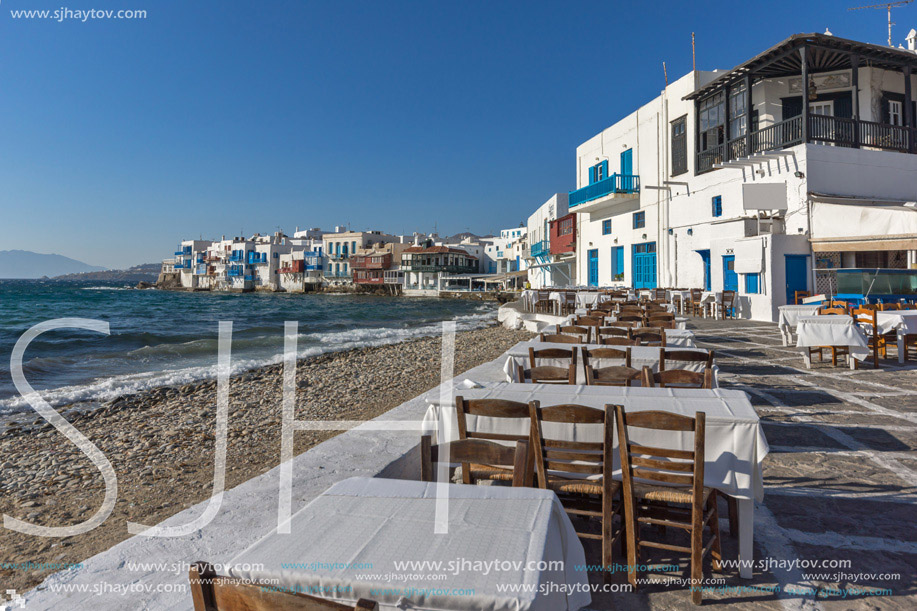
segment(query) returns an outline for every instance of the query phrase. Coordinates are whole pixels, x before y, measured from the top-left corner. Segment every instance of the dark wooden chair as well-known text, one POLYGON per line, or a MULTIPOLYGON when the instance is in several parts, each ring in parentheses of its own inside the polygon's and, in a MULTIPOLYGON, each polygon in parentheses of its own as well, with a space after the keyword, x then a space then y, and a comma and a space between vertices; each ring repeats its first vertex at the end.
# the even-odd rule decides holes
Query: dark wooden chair
POLYGON ((674 320, 663 320, 651 319, 647 322, 649 326, 661 329, 668 329, 672 330, 676 329, 678 323, 674 320))
POLYGON ((534 305, 534 312, 537 313, 553 314, 554 312, 555 302, 549 299, 538 299, 534 305))
POLYGON ((634 346, 639 345, 639 342, 629 337, 610 336, 606 336, 601 338, 601 345, 628 346, 634 346))
POLYGON ((666 296, 666 289, 662 288, 653 288, 652 291, 652 298, 655 300, 660 300, 664 301, 666 296))
POLYGON ((606 406, 605 411, 585 406, 565 404, 542 408, 537 400, 529 403, 530 409, 532 443, 535 449, 535 459, 538 488, 554 490, 567 513, 575 517, 600 519, 601 530, 599 534, 576 528, 580 538, 601 541, 601 558, 605 582, 610 580, 613 561, 612 547, 619 539, 624 546, 622 506, 619 502, 621 483, 612 480, 614 415, 612 406, 606 406), (543 426, 545 422, 573 424, 604 424, 604 437, 602 442, 577 442, 546 437, 543 426), (615 528, 614 517, 619 516, 619 526, 615 528))
POLYGON ((192 564, 189 571, 189 581, 194 611, 262 611, 273 610, 298 611, 378 611, 378 603, 365 599, 359 599, 353 606, 295 592, 287 592, 263 585, 253 583, 239 579, 218 575, 210 563, 199 561, 192 564))
POLYGON ((810 291, 794 291, 794 304, 798 305, 802 303, 802 300, 806 298, 811 296, 810 291))
POLYGON ((673 361, 682 363, 687 362, 701 362, 705 363, 705 369, 711 369, 714 363, 715 353, 712 349, 706 354, 701 351, 695 350, 661 347, 659 351, 659 371, 666 371, 666 361, 673 361))
MULTIPOLYGON (((525 442, 528 452, 526 459, 527 470, 524 474, 528 486, 531 481, 533 462, 532 447, 528 444, 530 419, 528 404, 500 399, 484 399, 468 400, 456 395, 456 414, 459 439, 480 439, 493 442, 525 442), (525 422, 526 434, 515 435, 469 430, 468 423, 468 416, 515 420, 525 422)), ((468 485, 478 480, 486 479, 502 481, 514 481, 515 470, 493 464, 471 463, 462 463, 462 482, 468 485)))
POLYGON ((579 326, 586 326, 591 327, 598 326, 602 326, 604 320, 604 316, 577 316, 574 321, 574 325, 579 326))
POLYGON ((576 372, 577 348, 566 349, 558 348, 548 348, 537 350, 530 346, 529 351, 529 359, 530 369, 521 371, 519 378, 523 382, 528 381, 535 383, 576 384, 576 372), (540 366, 537 364, 539 359, 569 359, 569 365, 564 367, 547 365, 540 366))
POLYGON ((591 349, 583 348, 583 363, 585 370, 587 385, 610 386, 631 386, 633 381, 641 381, 641 371, 631 366, 631 351, 628 347, 624 349, 603 348, 591 349), (610 366, 598 368, 594 367, 590 359, 617 359, 625 361, 622 366, 610 366))
POLYGON ((527 441, 518 441, 514 447, 482 439, 466 439, 433 446, 430 435, 423 435, 421 439, 421 480, 427 482, 435 482, 435 464, 448 460, 449 463, 462 463, 464 480, 464 464, 498 467, 509 470, 512 474, 511 480, 514 487, 531 486, 532 474, 529 465, 529 449, 527 441))
POLYGON ((896 332, 886 335, 879 333, 877 322, 877 314, 876 310, 864 308, 855 308, 851 313, 856 323, 864 333, 866 335, 868 346, 872 351, 872 357, 875 369, 879 367, 879 358, 887 358, 887 350, 889 339, 896 345, 897 339, 896 332))
POLYGON ((632 331, 631 337, 639 342, 640 345, 654 346, 666 346, 665 330, 658 328, 646 327, 632 331))
POLYGON ((579 338, 571 335, 553 334, 541 334, 539 337, 539 341, 551 343, 576 344, 586 343, 579 338))
POLYGON ((630 322, 642 325, 644 318, 641 314, 635 314, 621 313, 616 316, 616 322, 630 322))
POLYGON ((574 336, 580 339, 580 343, 589 343, 591 335, 591 327, 588 326, 572 325, 562 326, 558 328, 558 334, 561 334, 574 336))
POLYGON ((597 328, 598 338, 599 340, 604 337, 612 336, 621 337, 629 337, 629 330, 628 328, 612 326, 606 326, 597 328))
POLYGON ((721 320, 725 320, 727 317, 732 318, 737 318, 736 305, 736 291, 732 290, 723 290, 721 300, 717 306, 721 320))
POLYGON ((703 291, 700 289, 690 289, 690 298, 688 303, 692 316, 699 316, 703 315, 704 305, 702 298, 703 291))
POLYGON ((629 581, 636 589, 641 548, 647 547, 690 554, 691 594, 693 604, 702 604, 703 558, 711 552, 713 569, 720 573, 722 556, 717 504, 717 490, 704 486, 705 412, 697 412, 695 418, 659 411, 627 412, 620 406, 615 406, 625 510, 629 581), (638 444, 630 442, 630 432, 632 428, 660 431, 694 432, 694 451, 638 444), (644 539, 639 528, 644 525, 681 529, 688 533, 690 546, 680 546, 644 539), (705 547, 703 540, 706 527, 711 530, 711 538, 705 547))
POLYGON ((644 366, 643 371, 643 387, 652 387, 690 388, 709 389, 713 389, 713 382, 712 369, 706 367, 703 372, 699 372, 681 369, 672 369, 663 371, 653 372, 648 366, 644 366))

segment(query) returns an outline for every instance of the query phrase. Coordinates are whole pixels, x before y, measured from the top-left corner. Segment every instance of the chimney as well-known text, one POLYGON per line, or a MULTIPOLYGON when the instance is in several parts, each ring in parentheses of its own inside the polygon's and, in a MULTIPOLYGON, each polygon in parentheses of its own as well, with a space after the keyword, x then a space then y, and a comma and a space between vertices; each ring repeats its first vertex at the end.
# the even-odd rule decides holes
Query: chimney
POLYGON ((917 29, 912 28, 908 34, 906 38, 907 46, 908 50, 917 51, 917 29))

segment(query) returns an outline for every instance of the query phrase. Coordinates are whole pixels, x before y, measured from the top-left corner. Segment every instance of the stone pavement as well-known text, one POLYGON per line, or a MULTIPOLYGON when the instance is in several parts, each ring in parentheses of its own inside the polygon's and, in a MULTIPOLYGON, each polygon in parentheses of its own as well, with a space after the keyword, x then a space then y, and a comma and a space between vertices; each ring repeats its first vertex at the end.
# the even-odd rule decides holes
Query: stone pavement
MULTIPOLYGON (((917 361, 898 365, 894 347, 876 371, 869 362, 852 372, 842 361, 837 367, 815 360, 811 370, 806 370, 800 351, 782 345, 776 324, 733 320, 720 321, 695 318, 688 325, 695 330, 698 346, 716 350, 721 387, 746 391, 762 419, 770 451, 764 462, 765 500, 755 508, 755 567, 753 580, 741 580, 735 567, 714 574, 706 562, 705 577, 714 579, 704 596, 704 606, 741 603, 743 609, 915 609, 917 603, 917 361), (804 563, 815 561, 819 566, 807 567, 804 563)), ((687 586, 656 584, 639 587, 638 592, 595 595, 592 609, 678 609, 692 607, 687 586)), ((725 559, 737 559, 737 540, 729 536, 724 503, 720 507, 725 559)), ((687 557, 655 549, 642 561, 687 566, 687 557)), ((686 535, 669 531, 666 536, 670 543, 686 545, 686 535)), ((686 579, 685 570, 672 576, 686 579)), ((660 582, 666 575, 649 576, 660 582)), ((597 557, 597 549, 587 552, 597 557)))

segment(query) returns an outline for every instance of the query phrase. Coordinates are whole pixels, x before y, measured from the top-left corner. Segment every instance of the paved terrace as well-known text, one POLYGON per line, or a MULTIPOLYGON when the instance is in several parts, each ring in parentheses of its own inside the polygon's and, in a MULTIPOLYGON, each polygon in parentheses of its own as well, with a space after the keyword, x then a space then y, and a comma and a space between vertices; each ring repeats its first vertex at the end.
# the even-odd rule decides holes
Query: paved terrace
MULTIPOLYGON (((746 391, 764 423, 770 451, 764 465, 765 499, 755 511, 755 560, 850 561, 844 568, 755 568, 753 581, 740 580, 736 569, 725 570, 723 582, 710 586, 724 591, 705 593, 705 607, 741 603, 745 609, 917 609, 917 381, 917 362, 898 366, 895 354, 876 371, 871 364, 855 371, 815 360, 812 370, 806 370, 800 352, 783 346, 775 324, 694 318, 688 325, 695 330, 698 346, 716 350, 721 386, 746 391), (821 590, 817 595, 772 594, 741 589, 749 586, 786 591, 821 590), (807 573, 846 573, 849 577, 805 579, 807 573), (885 595, 855 594, 850 590, 866 590, 885 595), (867 572, 872 577, 854 577, 867 572)), ((616 594, 594 599, 593 608, 679 609, 692 606, 683 586, 642 586, 638 594, 616 594)), ((720 506, 725 558, 737 559, 737 540, 729 536, 724 505, 720 506)), ((687 564, 686 558, 654 549, 643 561, 687 564)), ((687 540, 676 535, 669 534, 672 544, 687 540)), ((719 578, 708 566, 704 576, 719 578)))
MULTIPOLYGON (((755 509, 755 561, 850 561, 840 568, 755 567, 753 581, 739 580, 737 568, 726 569, 722 575, 705 572, 706 577, 723 578, 705 597, 705 606, 718 607, 738 603, 745 609, 917 609, 917 451, 917 364, 901 367, 891 360, 879 370, 836 368, 827 363, 805 370, 800 352, 782 346, 776 324, 692 319, 699 345, 717 350, 721 386, 746 390, 762 417, 771 451, 765 462, 766 501, 755 509), (870 573, 871 577, 806 578, 805 573, 840 573, 851 575, 870 573), (850 589, 891 592, 880 596, 851 593, 850 589), (801 594, 805 587, 824 594, 801 594), (822 588, 845 590, 836 594, 822 588), (777 585, 781 594, 770 593, 777 585)), ((204 558, 223 563, 270 529, 276 515, 277 475, 275 469, 226 493, 221 512, 211 525, 189 537, 163 540, 134 537, 86 561, 83 570, 58 573, 27 595, 27 609, 61 608, 61 594, 54 586, 107 583, 185 586, 185 571, 125 570, 130 561, 171 562, 204 558)), ((417 458, 410 449, 418 442, 414 433, 351 430, 297 457, 294 469, 294 511, 335 482, 353 475, 410 476, 417 458)), ((639 592, 595 595, 591 609, 691 609, 689 593, 684 585, 643 585, 639 592)), ((191 608, 187 592, 179 590, 130 595, 137 608, 191 608)), ((83 593, 65 595, 70 608, 124 609, 124 595, 83 593)), ((381 416, 389 420, 415 420, 422 416, 428 398, 438 393, 436 389, 381 416)), ((500 381, 502 358, 459 375, 486 383, 500 381)), ((729 536, 724 505, 721 511, 725 559, 737 559, 737 540, 729 536)), ((643 562, 687 565, 687 558, 655 549, 643 562)), ((165 524, 186 522, 201 513, 202 504, 171 517, 165 524)), ((586 547, 592 562, 599 562, 598 548, 590 542, 586 547)), ((669 530, 669 542, 683 544, 683 535, 669 530)))

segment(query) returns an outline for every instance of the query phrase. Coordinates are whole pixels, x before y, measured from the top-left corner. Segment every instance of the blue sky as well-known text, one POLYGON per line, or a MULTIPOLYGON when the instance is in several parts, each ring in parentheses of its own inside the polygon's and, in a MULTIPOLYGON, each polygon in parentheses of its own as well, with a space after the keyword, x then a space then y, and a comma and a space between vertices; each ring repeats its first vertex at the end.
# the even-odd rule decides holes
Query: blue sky
MULTIPOLYGON (((831 1, 748 3, 724 2, 417 2, 141 0, 0 0, 0 250, 16 248, 63 254, 94 264, 118 268, 168 257, 179 239, 340 224, 389 231, 490 232, 517 225, 553 193, 574 187, 575 146, 658 94, 663 85, 662 61, 672 80, 691 70, 691 31, 696 32, 698 69, 730 68, 794 33, 831 30, 835 35, 882 44, 886 39, 885 11, 846 11, 854 2, 831 1), (146 9, 145 20, 15 20, 11 9, 146 9)), ((894 10, 896 44, 917 24, 917 5, 894 10)))

